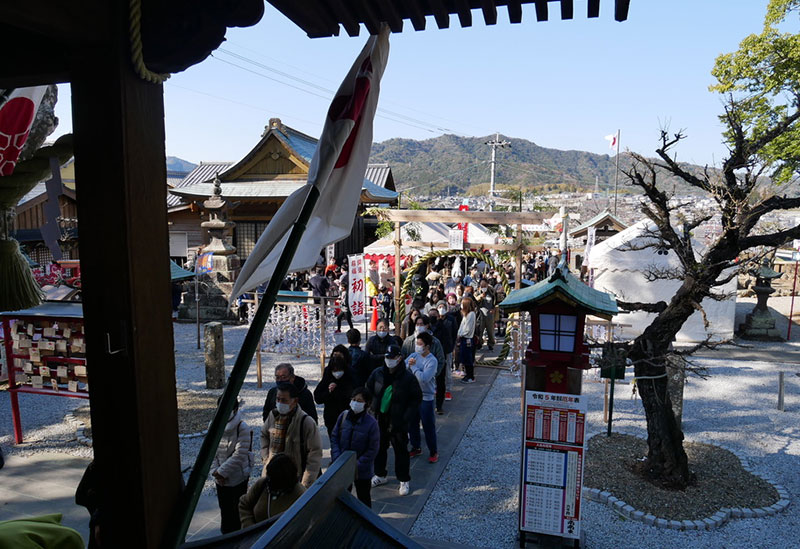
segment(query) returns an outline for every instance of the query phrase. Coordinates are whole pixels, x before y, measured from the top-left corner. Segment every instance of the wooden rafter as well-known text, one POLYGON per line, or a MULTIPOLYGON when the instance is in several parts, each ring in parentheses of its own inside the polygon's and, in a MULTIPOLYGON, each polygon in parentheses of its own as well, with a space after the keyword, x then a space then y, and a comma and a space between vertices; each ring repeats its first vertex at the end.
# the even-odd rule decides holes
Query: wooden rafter
POLYGON ((509 16, 509 20, 512 24, 521 23, 522 19, 522 6, 520 0, 509 0, 507 6, 509 16))
POLYGON ((495 25, 497 22, 497 12, 495 2, 492 0, 481 0, 481 7, 486 25, 495 25))
POLYGON ((360 24, 351 10, 349 2, 345 2, 342 0, 330 0, 330 5, 334 15, 340 22, 350 37, 355 37, 359 35, 360 29, 360 24))
POLYGON ((535 5, 537 21, 548 21, 548 9, 547 0, 536 0, 535 5))
POLYGON ((381 0, 378 3, 379 7, 384 19, 389 25, 391 30, 396 33, 402 32, 403 24, 403 19, 392 0, 381 0))
POLYGON ((470 6, 467 0, 457 0, 456 5, 457 12, 460 24, 461 24, 462 28, 472 27, 472 16, 470 6))

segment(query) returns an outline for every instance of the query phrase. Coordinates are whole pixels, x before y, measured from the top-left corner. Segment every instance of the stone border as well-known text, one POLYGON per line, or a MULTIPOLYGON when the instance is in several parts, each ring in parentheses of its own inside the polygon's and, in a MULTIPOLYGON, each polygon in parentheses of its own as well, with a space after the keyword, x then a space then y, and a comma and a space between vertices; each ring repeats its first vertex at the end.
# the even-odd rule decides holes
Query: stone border
MULTIPOLYGON (((789 506, 791 501, 788 491, 772 479, 761 475, 755 472, 749 462, 740 451, 732 449, 718 443, 695 441, 717 446, 731 452, 738 458, 743 469, 751 474, 764 480, 773 486, 777 491, 779 498, 778 502, 770 506, 755 508, 722 508, 711 516, 700 520, 671 520, 657 517, 651 514, 640 511, 616 497, 610 492, 594 488, 582 487, 582 495, 591 501, 604 504, 625 518, 659 528, 675 530, 711 530, 722 526, 731 519, 740 518, 762 518, 776 514, 783 511, 789 506)), ((639 434, 622 431, 614 431, 618 433, 641 438, 639 434)), ((598 432, 586 437, 586 441, 599 434, 604 432, 598 432)))
POLYGON ((92 439, 85 434, 86 428, 84 422, 77 419, 71 411, 66 414, 64 419, 69 423, 76 427, 76 433, 77 441, 85 446, 92 447, 93 445, 92 439))

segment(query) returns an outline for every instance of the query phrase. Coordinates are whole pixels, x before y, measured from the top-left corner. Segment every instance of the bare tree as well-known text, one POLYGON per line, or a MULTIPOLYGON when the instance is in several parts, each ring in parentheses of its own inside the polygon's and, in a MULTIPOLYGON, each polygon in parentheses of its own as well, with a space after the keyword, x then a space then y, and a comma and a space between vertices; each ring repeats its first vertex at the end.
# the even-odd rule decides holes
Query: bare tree
POLYGON ((746 37, 737 52, 720 56, 713 71, 718 83, 711 89, 724 93, 724 111, 720 118, 726 128, 723 136, 729 150, 720 168, 704 170, 702 174, 691 173, 677 161, 674 150, 685 137, 683 132, 672 133, 663 129, 654 160, 632 153, 632 166, 624 172, 630 183, 644 192, 640 210, 658 228, 647 244, 674 252, 679 262, 678 268, 653 270, 648 274, 653 280, 667 278, 680 280, 681 284, 669 301, 657 304, 621 303, 623 309, 647 310, 658 314, 651 323, 628 347, 628 358, 632 361, 646 417, 648 434, 648 455, 638 468, 640 474, 665 487, 682 488, 694 481, 683 447, 684 435, 674 416, 667 387, 667 363, 672 353, 671 344, 686 320, 696 311, 702 311, 701 302, 706 298, 723 299, 719 288, 737 274, 743 252, 779 246, 800 236, 800 227, 776 227, 762 222, 765 216, 784 210, 800 207, 800 197, 787 195, 784 190, 797 182, 800 159, 800 82, 796 68, 800 62, 800 33, 780 33, 775 27, 800 11, 800 0, 771 0, 762 34, 746 37), (714 200, 714 211, 698 211, 674 199, 674 191, 662 190, 662 181, 673 176, 714 200), (721 231, 702 251, 693 245, 692 232, 713 216, 720 218, 721 231))

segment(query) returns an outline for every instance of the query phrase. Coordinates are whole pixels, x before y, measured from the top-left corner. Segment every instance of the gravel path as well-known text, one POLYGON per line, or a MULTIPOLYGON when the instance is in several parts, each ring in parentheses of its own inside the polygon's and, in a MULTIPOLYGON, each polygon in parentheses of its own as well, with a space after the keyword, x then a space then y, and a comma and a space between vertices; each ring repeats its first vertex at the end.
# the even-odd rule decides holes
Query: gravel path
MULTIPOLYGON (((412 535, 478 547, 513 547, 517 524, 517 504, 519 475, 520 423, 519 379, 504 374, 498 377, 413 528, 412 535)), ((716 444, 742 452, 758 474, 772 479, 785 487, 794 499, 800 494, 800 379, 800 365, 703 359, 713 376, 706 381, 691 377, 685 391, 684 430, 688 440, 716 444), (779 412, 776 408, 778 370, 787 370, 786 412, 779 412)), ((596 549, 687 547, 712 549, 742 547, 795 548, 800 522, 800 506, 795 500, 785 512, 764 519, 735 519, 714 531, 685 531, 662 530, 624 519, 606 506, 584 500, 582 527, 586 534, 586 546, 596 549)), ((615 405, 615 430, 646 437, 645 422, 640 400, 631 397, 631 384, 617 385, 615 405)), ((583 393, 589 397, 588 430, 590 434, 605 430, 602 420, 603 384, 586 381, 583 393)))

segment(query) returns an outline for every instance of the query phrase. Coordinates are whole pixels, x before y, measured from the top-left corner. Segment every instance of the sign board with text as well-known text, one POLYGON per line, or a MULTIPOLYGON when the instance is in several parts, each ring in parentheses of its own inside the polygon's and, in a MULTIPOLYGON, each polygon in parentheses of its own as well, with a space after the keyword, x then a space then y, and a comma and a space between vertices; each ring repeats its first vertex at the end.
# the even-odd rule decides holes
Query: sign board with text
POLYGON ((348 275, 347 304, 352 317, 352 322, 360 322, 365 320, 365 304, 366 300, 365 287, 365 278, 364 259, 363 254, 348 255, 348 275))
POLYGON ((463 231, 459 229, 449 229, 449 248, 459 250, 464 249, 464 240, 463 231))
POLYGON ((524 531, 580 539, 581 490, 583 483, 586 403, 585 396, 534 391, 525 391, 525 406, 520 519, 520 530, 524 531))

